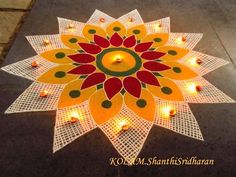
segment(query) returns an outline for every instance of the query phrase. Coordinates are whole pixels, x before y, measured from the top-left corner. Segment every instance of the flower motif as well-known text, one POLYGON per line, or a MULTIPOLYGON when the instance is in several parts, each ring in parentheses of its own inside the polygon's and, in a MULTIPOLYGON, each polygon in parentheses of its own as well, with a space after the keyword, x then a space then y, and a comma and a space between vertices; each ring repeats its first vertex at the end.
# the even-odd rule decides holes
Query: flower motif
MULTIPOLYGON (((149 99, 141 97, 141 92, 144 91, 157 97, 175 101, 184 101, 183 95, 178 87, 171 79, 181 80, 194 78, 198 75, 189 68, 177 62, 180 59, 189 52, 189 50, 177 47, 169 46, 164 46, 168 39, 167 34, 157 33, 148 35, 144 24, 135 26, 127 29, 123 24, 118 21, 114 21, 108 25, 105 29, 88 24, 84 26, 83 31, 84 36, 70 35, 65 34, 61 35, 61 39, 65 46, 71 49, 64 48, 47 51, 39 54, 44 58, 52 62, 63 64, 63 70, 59 70, 60 66, 53 68, 39 78, 39 81, 53 84, 64 79, 70 85, 65 87, 58 105, 59 108, 78 104, 84 101, 82 95, 89 93, 92 95, 92 91, 87 92, 87 88, 91 90, 95 85, 98 89, 102 88, 104 92, 95 93, 93 96, 99 93, 104 100, 95 100, 95 105, 100 105, 110 113, 116 105, 112 104, 113 98, 117 95, 131 95, 132 101, 136 101, 136 105, 128 107, 134 111, 138 110, 134 106, 144 110, 147 105, 152 103, 155 108, 154 98, 149 99), (81 83, 80 87, 77 86, 77 82, 81 83), (74 81, 74 87, 70 82, 74 81), (71 69, 65 70, 66 66, 71 69)), ((104 123, 112 117, 109 114, 101 119, 96 110, 91 112, 96 122, 100 124, 104 123)), ((143 118, 148 116, 143 116, 144 112, 134 112, 143 118)), ((91 111, 99 106, 90 106, 91 111)), ((126 99, 121 99, 121 106, 123 101, 126 99)), ((93 105, 91 99, 89 104, 93 105)), ((87 96, 88 100, 91 97, 87 96)), ((149 115, 154 115, 154 112, 149 115)))
POLYGON ((161 126, 187 136, 202 140, 202 135, 196 120, 187 103, 204 103, 235 102, 233 100, 205 80, 201 76, 227 63, 223 60, 193 51, 193 48, 201 38, 201 34, 169 33, 169 17, 144 24, 139 13, 135 10, 117 19, 111 17, 97 10, 86 24, 70 20, 59 18, 60 34, 48 36, 31 36, 27 38, 38 54, 37 56, 1 68, 10 73, 28 78, 35 81, 8 109, 6 113, 49 110, 57 109, 54 143, 54 152, 58 150, 78 137, 94 128, 99 127, 106 134, 117 150, 129 163, 138 155, 153 124, 161 126), (47 89, 47 91, 43 98, 38 98, 38 92, 47 89), (29 68, 30 63, 33 63, 31 68, 29 68), (36 41, 42 41, 38 45, 36 41), (47 42, 43 42, 47 37, 47 42))

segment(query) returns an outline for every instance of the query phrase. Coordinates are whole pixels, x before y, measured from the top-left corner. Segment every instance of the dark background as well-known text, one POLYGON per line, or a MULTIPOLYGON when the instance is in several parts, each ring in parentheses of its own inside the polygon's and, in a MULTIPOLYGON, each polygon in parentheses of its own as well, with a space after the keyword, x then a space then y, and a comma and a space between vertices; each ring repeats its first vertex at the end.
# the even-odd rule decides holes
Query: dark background
MULTIPOLYGON (((0 71, 0 177, 7 177, 122 177, 154 177, 158 176, 165 177, 185 176, 192 177, 236 177, 236 157, 235 153, 236 147, 236 104, 190 104, 191 108, 200 126, 205 141, 203 142, 186 137, 156 126, 153 127, 140 154, 140 157, 158 156, 160 158, 168 158, 172 156, 187 157, 195 156, 199 158, 215 160, 215 166, 153 166, 149 167, 141 166, 126 167, 122 166, 118 167, 109 166, 109 157, 119 157, 119 155, 106 137, 100 130, 96 129, 76 140, 56 153, 52 155, 53 134, 55 119, 55 112, 27 113, 4 115, 3 113, 12 102, 30 85, 30 81, 0 71)), ((236 12, 236 2, 232 0, 156 0, 78 0, 37 0, 29 16, 15 41, 2 66, 33 56, 35 53, 24 36, 28 35, 53 34, 58 32, 57 16, 85 22, 89 19, 96 8, 116 18, 134 9, 138 9, 145 22, 169 16, 171 17, 171 31, 176 32, 200 32, 204 34, 203 38, 195 50, 219 57, 229 61, 229 64, 208 74, 204 77, 234 99, 236 99, 236 73, 235 66, 232 62, 236 61, 236 12)))

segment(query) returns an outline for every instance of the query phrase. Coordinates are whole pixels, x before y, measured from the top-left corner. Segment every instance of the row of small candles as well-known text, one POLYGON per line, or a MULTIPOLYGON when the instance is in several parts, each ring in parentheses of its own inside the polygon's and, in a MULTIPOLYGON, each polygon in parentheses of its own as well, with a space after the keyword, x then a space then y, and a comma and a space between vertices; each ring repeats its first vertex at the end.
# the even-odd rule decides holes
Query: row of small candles
MULTIPOLYGON (((162 115, 164 119, 168 119, 174 118, 177 114, 178 110, 170 105, 160 105, 160 110, 162 111, 162 115)), ((74 111, 72 113, 68 115, 69 117, 69 122, 71 123, 75 123, 79 121, 83 121, 83 118, 78 112, 74 111)), ((121 131, 127 131, 130 127, 131 126, 128 120, 123 119, 118 122, 118 130, 121 131)), ((194 92, 200 92, 202 89, 202 87, 198 85, 192 84, 193 85, 189 85, 189 90, 191 93, 194 92)), ((39 96, 43 98, 45 98, 48 96, 49 92, 46 90, 44 90, 40 92, 39 96)))
MULTIPOLYGON (((187 41, 187 38, 184 36, 180 37, 179 36, 176 40, 177 43, 180 44, 187 41)), ((51 42, 49 39, 44 39, 43 41, 43 45, 47 46, 52 43, 51 42)), ((71 25, 72 27, 72 24, 71 25)))

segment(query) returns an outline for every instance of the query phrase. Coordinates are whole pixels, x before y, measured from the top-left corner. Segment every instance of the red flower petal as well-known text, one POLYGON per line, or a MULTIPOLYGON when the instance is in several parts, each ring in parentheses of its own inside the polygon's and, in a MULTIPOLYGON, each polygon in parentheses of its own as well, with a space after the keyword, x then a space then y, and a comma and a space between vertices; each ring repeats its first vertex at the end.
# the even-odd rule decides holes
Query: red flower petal
POLYGON ((121 80, 115 77, 113 78, 111 78, 105 81, 104 86, 105 91, 108 98, 110 99, 120 91, 122 87, 122 83, 121 80))
POLYGON ((141 43, 136 45, 135 47, 135 51, 138 52, 142 52, 146 51, 150 48, 153 43, 154 42, 144 42, 146 43, 141 43))
POLYGON ((123 45, 128 48, 133 47, 136 43, 135 35, 133 35, 129 37, 124 40, 123 45))
POLYGON ((105 74, 101 73, 94 73, 90 75, 84 80, 84 81, 81 87, 81 89, 84 89, 98 84, 104 82, 106 77, 105 78, 105 74))
POLYGON ((94 35, 94 42, 98 45, 103 48, 105 48, 109 47, 110 44, 108 40, 105 38, 98 35, 94 35))
POLYGON ((101 48, 98 46, 94 44, 82 43, 78 43, 82 49, 88 53, 93 54, 97 54, 101 52, 101 48))
POLYGON ((147 61, 149 62, 145 62, 143 65, 143 67, 151 71, 162 71, 170 69, 171 67, 168 66, 158 62, 152 61, 147 61))
POLYGON ((96 67, 92 65, 86 64, 88 65, 81 65, 75 68, 68 72, 70 74, 89 74, 93 73, 96 69, 96 67))
POLYGON ((125 90, 131 94, 132 95, 138 98, 140 97, 141 91, 141 84, 137 78, 129 76, 130 77, 126 77, 123 81, 124 86, 125 90))
POLYGON ((110 41, 110 42, 113 46, 117 47, 121 45, 122 45, 123 41, 122 37, 117 33, 115 33, 111 36, 110 41))
POLYGON ((151 72, 147 71, 138 71, 137 74, 136 74, 139 80, 147 84, 158 86, 160 86, 160 85, 157 79, 151 72))
POLYGON ((144 59, 151 60, 159 59, 161 57, 165 55, 165 53, 153 51, 150 51, 142 53, 141 57, 144 59))
POLYGON ((89 63, 95 61, 95 57, 91 55, 87 54, 76 54, 72 55, 67 56, 74 61, 80 63, 89 63))

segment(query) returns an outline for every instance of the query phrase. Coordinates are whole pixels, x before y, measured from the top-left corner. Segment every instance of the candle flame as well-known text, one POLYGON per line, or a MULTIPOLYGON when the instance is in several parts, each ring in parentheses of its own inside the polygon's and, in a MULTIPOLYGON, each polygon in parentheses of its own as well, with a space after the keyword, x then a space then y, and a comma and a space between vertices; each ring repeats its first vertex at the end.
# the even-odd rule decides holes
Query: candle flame
POLYGON ((162 26, 161 23, 156 23, 154 26, 154 30, 157 31, 159 31, 162 26))
POLYGON ((49 45, 50 44, 50 40, 48 39, 44 39, 44 45, 49 45))
POLYGON ((193 93, 191 94, 197 93, 196 86, 196 84, 195 83, 191 83, 187 85, 187 90, 191 93, 193 93))
POLYGON ((127 120, 123 119, 119 122, 119 128, 120 132, 121 130, 125 131, 128 130, 129 126, 129 124, 127 120))

